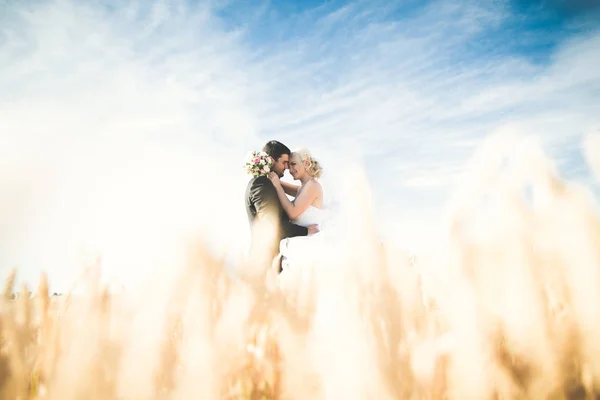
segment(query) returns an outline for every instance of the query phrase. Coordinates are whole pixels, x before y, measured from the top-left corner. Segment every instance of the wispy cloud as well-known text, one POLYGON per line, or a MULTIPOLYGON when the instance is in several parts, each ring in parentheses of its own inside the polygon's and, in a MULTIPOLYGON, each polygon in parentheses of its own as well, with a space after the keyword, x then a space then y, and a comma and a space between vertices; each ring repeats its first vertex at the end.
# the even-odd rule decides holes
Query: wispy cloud
POLYGON ((545 14, 524 15, 510 1, 484 5, 476 1, 388 2, 328 2, 304 7, 274 2, 136 2, 126 5, 106 0, 85 4, 64 0, 37 2, 5 2, 0 9, 0 125, 1 194, 0 247, 5 263, 19 263, 33 271, 36 263, 65 253, 84 233, 114 246, 122 240, 140 243, 135 253, 178 232, 211 225, 214 238, 248 235, 242 200, 244 179, 238 166, 246 150, 260 146, 265 139, 278 138, 292 146, 307 146, 321 158, 334 180, 343 175, 348 159, 363 162, 371 179, 378 212, 386 215, 384 229, 404 237, 415 235, 414 225, 431 223, 440 213, 424 222, 425 212, 440 210, 465 161, 487 134, 503 130, 520 131, 541 136, 551 153, 580 176, 580 160, 562 149, 576 142, 581 133, 600 127, 600 31, 581 17, 571 15, 565 23, 546 27, 545 14), (140 241, 134 238, 140 232, 158 232, 140 241), (119 237, 108 239, 114 227, 119 227, 119 237))
POLYGON ((528 55, 495 51, 507 38, 502 35, 502 25, 512 17, 505 7, 490 9, 471 4, 435 3, 404 16, 389 8, 368 24, 361 17, 370 10, 367 5, 343 8, 343 23, 335 10, 316 21, 322 21, 333 15, 335 23, 344 27, 340 31, 330 28, 324 36, 310 25, 306 34, 287 39, 280 47, 287 49, 262 63, 264 75, 272 101, 259 118, 267 132, 288 132, 291 141, 301 138, 312 143, 339 143, 342 136, 357 140, 367 156, 375 158, 393 154, 386 169, 404 174, 398 181, 414 179, 413 172, 422 173, 424 167, 448 167, 448 162, 461 163, 483 136, 503 125, 526 125, 534 132, 543 130, 550 136, 571 135, 585 125, 594 124, 599 76, 594 67, 598 45, 598 33, 584 34, 561 43, 547 64, 538 64, 528 59, 528 55), (396 169, 404 163, 415 165, 414 169, 396 169), (552 129, 557 120, 562 126, 552 129))

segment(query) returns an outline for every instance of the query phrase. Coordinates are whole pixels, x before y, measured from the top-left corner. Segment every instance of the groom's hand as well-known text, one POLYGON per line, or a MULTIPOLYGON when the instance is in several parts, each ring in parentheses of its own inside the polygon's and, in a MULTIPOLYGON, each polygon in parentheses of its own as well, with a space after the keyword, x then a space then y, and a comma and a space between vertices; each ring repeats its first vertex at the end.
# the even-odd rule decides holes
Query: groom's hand
POLYGON ((319 232, 318 225, 314 224, 307 227, 308 233, 308 235, 311 235, 315 234, 319 232))

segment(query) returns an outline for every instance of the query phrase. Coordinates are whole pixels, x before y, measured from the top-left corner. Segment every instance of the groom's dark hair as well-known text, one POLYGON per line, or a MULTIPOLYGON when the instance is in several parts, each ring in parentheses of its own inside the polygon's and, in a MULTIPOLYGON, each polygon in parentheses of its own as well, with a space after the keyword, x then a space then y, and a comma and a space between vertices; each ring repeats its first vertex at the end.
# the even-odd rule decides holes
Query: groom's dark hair
POLYGON ((271 140, 264 145, 262 151, 266 153, 276 161, 284 154, 291 155, 290 149, 281 142, 275 140, 271 140))

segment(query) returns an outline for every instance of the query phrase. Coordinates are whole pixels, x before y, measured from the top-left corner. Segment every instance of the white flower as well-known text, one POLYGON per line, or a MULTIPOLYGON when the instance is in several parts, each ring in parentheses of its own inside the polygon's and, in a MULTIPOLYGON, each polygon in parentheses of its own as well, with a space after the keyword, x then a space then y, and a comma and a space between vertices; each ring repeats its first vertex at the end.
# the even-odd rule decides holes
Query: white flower
POLYGON ((270 171, 270 167, 267 165, 266 164, 263 168, 266 173, 269 173, 270 171))

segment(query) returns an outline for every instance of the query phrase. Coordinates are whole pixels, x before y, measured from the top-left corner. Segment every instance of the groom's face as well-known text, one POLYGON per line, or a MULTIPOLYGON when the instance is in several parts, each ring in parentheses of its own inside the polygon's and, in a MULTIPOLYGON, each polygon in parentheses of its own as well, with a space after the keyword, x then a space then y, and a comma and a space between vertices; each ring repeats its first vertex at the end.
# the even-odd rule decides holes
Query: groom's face
POLYGON ((288 169, 289 160, 289 156, 286 154, 284 154, 279 157, 279 159, 275 160, 272 167, 272 171, 276 173, 279 177, 283 177, 285 170, 288 169))

